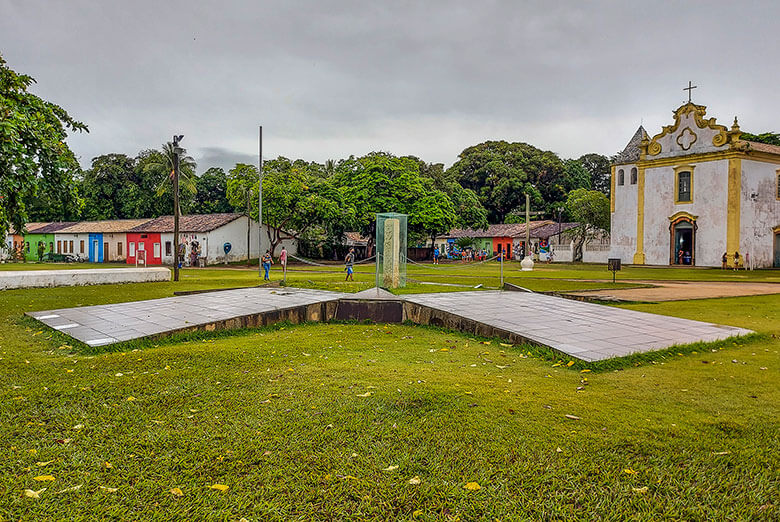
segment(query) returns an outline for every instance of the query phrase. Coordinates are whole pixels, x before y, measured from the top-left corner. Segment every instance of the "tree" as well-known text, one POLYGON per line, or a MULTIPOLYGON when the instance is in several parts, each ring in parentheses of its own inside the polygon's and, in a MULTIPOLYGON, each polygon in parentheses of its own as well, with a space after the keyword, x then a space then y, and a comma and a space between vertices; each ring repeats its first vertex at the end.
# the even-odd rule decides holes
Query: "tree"
POLYGON ((440 235, 448 232, 455 225, 457 218, 455 209, 449 197, 444 193, 437 190, 433 190, 417 200, 412 210, 409 222, 410 227, 413 232, 423 233, 431 239, 431 249, 434 248, 436 238, 440 235))
MULTIPOLYGON (((271 256, 282 240, 300 239, 317 231, 324 233, 342 226, 341 222, 345 220, 350 222, 354 219, 351 210, 344 208, 340 193, 329 179, 323 178, 319 172, 322 166, 300 160, 293 162, 286 158, 281 157, 264 163, 263 174, 263 218, 270 244, 271 256)), ((251 189, 250 201, 252 218, 258 220, 257 181, 256 177, 251 189)), ((230 191, 230 179, 228 185, 230 191)))
POLYGON ((740 139, 743 140, 767 144, 780 146, 780 133, 768 132, 759 134, 741 133, 740 139))
POLYGON ((584 167, 582 163, 578 160, 569 159, 564 162, 564 172, 563 187, 565 192, 568 193, 579 188, 591 189, 591 175, 584 167))
MULTIPOLYGON (((174 170, 174 147, 172 142, 167 142, 163 144, 159 155, 154 155, 154 161, 147 162, 144 168, 144 173, 151 173, 159 176, 162 178, 156 189, 156 194, 158 197, 168 193, 172 193, 174 170)), ((185 155, 180 157, 179 162, 179 188, 184 192, 193 195, 197 192, 197 187, 195 181, 195 176, 196 162, 192 157, 185 155)), ((181 207, 178 212, 181 214, 181 207)))
POLYGON ((585 241, 610 230, 610 205, 608 197, 599 191, 580 188, 569 193, 566 203, 566 208, 569 213, 579 225, 566 233, 571 236, 574 242, 573 261, 582 261, 582 252, 585 241))
POLYGON ((196 177, 196 181, 197 192, 194 197, 190 207, 190 212, 202 214, 221 213, 233 212, 233 207, 227 198, 227 176, 222 168, 216 167, 211 167, 201 175, 196 177))
POLYGON ((510 143, 503 141, 489 141, 467 148, 459 155, 459 159, 449 170, 454 180, 458 181, 464 188, 473 190, 481 203, 487 210, 489 222, 502 223, 507 215, 524 205, 525 193, 529 194, 535 204, 539 205, 563 200, 564 194, 561 183, 564 175, 564 165, 558 156, 549 151, 543 151, 525 143, 510 143))
POLYGON ((582 155, 578 160, 590 175, 590 188, 601 192, 609 197, 611 186, 611 163, 609 157, 594 153, 582 155))
POLYGON ((130 187, 136 183, 134 170, 135 166, 134 159, 122 154, 106 154, 93 158, 91 168, 85 171, 80 184, 81 194, 84 200, 83 218, 90 220, 117 219, 128 217, 138 217, 127 214, 125 206, 129 204, 127 200, 130 187))
MULTIPOLYGON (((255 166, 241 163, 237 163, 234 168, 229 171, 229 175, 227 181, 227 198, 230 203, 236 210, 243 211, 249 216, 251 212, 253 198, 252 193, 253 187, 256 195, 258 187, 258 171, 255 166)), ((248 219, 247 224, 247 260, 249 260, 250 252, 251 222, 248 219)))
POLYGON ((64 199, 79 201, 75 179, 80 170, 77 160, 65 142, 68 131, 77 132, 88 131, 87 126, 71 117, 64 109, 29 92, 28 88, 36 81, 30 76, 13 72, 0 54, 0 241, 4 242, 6 234, 10 226, 22 231, 28 218, 28 211, 35 198, 64 199))

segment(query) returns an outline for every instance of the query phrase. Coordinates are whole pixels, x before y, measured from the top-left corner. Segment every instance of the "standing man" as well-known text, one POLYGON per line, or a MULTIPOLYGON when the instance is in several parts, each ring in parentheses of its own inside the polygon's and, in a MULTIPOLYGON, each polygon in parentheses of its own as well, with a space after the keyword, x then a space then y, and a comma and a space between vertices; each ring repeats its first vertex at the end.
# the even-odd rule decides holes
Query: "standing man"
POLYGON ((438 265, 439 264, 438 260, 439 261, 440 252, 438 246, 436 246, 433 253, 433 263, 434 265, 438 265))
POLYGON ((287 248, 283 246, 279 257, 281 267, 282 265, 283 271, 283 275, 284 279, 286 280, 286 274, 287 260, 288 254, 286 249, 287 248))
POLYGON ((354 248, 351 248, 345 258, 345 269, 347 273, 345 281, 354 281, 353 272, 353 267, 355 256, 354 252, 354 248))
POLYGON ((261 259, 262 266, 264 270, 264 281, 270 281, 269 273, 271 265, 273 261, 268 249, 261 259))

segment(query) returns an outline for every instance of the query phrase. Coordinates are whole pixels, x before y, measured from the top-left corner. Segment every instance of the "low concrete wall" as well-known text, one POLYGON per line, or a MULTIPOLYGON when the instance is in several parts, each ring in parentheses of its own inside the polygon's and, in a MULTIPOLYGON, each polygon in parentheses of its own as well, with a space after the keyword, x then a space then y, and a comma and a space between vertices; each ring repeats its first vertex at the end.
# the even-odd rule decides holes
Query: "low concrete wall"
POLYGON ((51 270, 16 271, 0 271, 0 290, 45 287, 70 286, 147 282, 159 282, 170 281, 171 273, 169 269, 164 267, 144 268, 134 268, 99 269, 51 270))

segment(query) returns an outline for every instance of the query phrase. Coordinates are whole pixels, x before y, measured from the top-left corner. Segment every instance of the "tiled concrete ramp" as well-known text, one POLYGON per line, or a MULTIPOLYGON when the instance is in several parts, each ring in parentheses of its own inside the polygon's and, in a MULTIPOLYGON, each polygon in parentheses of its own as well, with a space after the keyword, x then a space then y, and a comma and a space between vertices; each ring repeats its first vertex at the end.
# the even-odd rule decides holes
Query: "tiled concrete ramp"
POLYGON ((196 329, 211 330, 265 325, 281 321, 294 322, 373 318, 381 321, 410 320, 417 323, 439 325, 478 335, 498 336, 513 342, 533 342, 586 361, 595 361, 701 341, 713 341, 751 333, 744 329, 639 312, 533 293, 489 291, 460 292, 398 296, 382 294, 342 294, 326 291, 295 289, 246 288, 144 301, 35 312, 27 314, 47 325, 91 346, 96 346, 196 329))
POLYGON ((283 320, 298 322, 309 320, 320 321, 328 314, 323 304, 334 303, 342 294, 324 291, 301 289, 246 288, 141 301, 63 309, 28 313, 28 315, 53 328, 91 346, 101 346, 129 340, 191 330, 202 329, 208 330, 262 325, 283 320))
POLYGON ((527 340, 586 361, 595 361, 702 341, 714 341, 752 333, 745 329, 635 311, 561 298, 542 294, 521 292, 481 291, 410 295, 405 297, 408 301, 435 311, 444 312, 506 332, 504 336, 514 341, 527 340))

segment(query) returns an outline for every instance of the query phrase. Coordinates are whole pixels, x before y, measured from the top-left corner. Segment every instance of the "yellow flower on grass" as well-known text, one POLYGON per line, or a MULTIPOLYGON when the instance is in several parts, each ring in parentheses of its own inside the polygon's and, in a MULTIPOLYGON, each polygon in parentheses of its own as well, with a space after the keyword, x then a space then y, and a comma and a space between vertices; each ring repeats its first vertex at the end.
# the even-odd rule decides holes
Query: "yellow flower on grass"
POLYGON ((229 486, 221 484, 214 484, 209 486, 207 486, 211 489, 217 490, 223 493, 227 491, 229 488, 229 486))
POLYGON ((33 478, 33 480, 41 482, 50 481, 54 481, 55 477, 51 475, 41 475, 33 478))
POLYGON ((172 488, 170 491, 171 494, 178 497, 182 497, 183 495, 183 493, 181 489, 179 488, 172 488))

